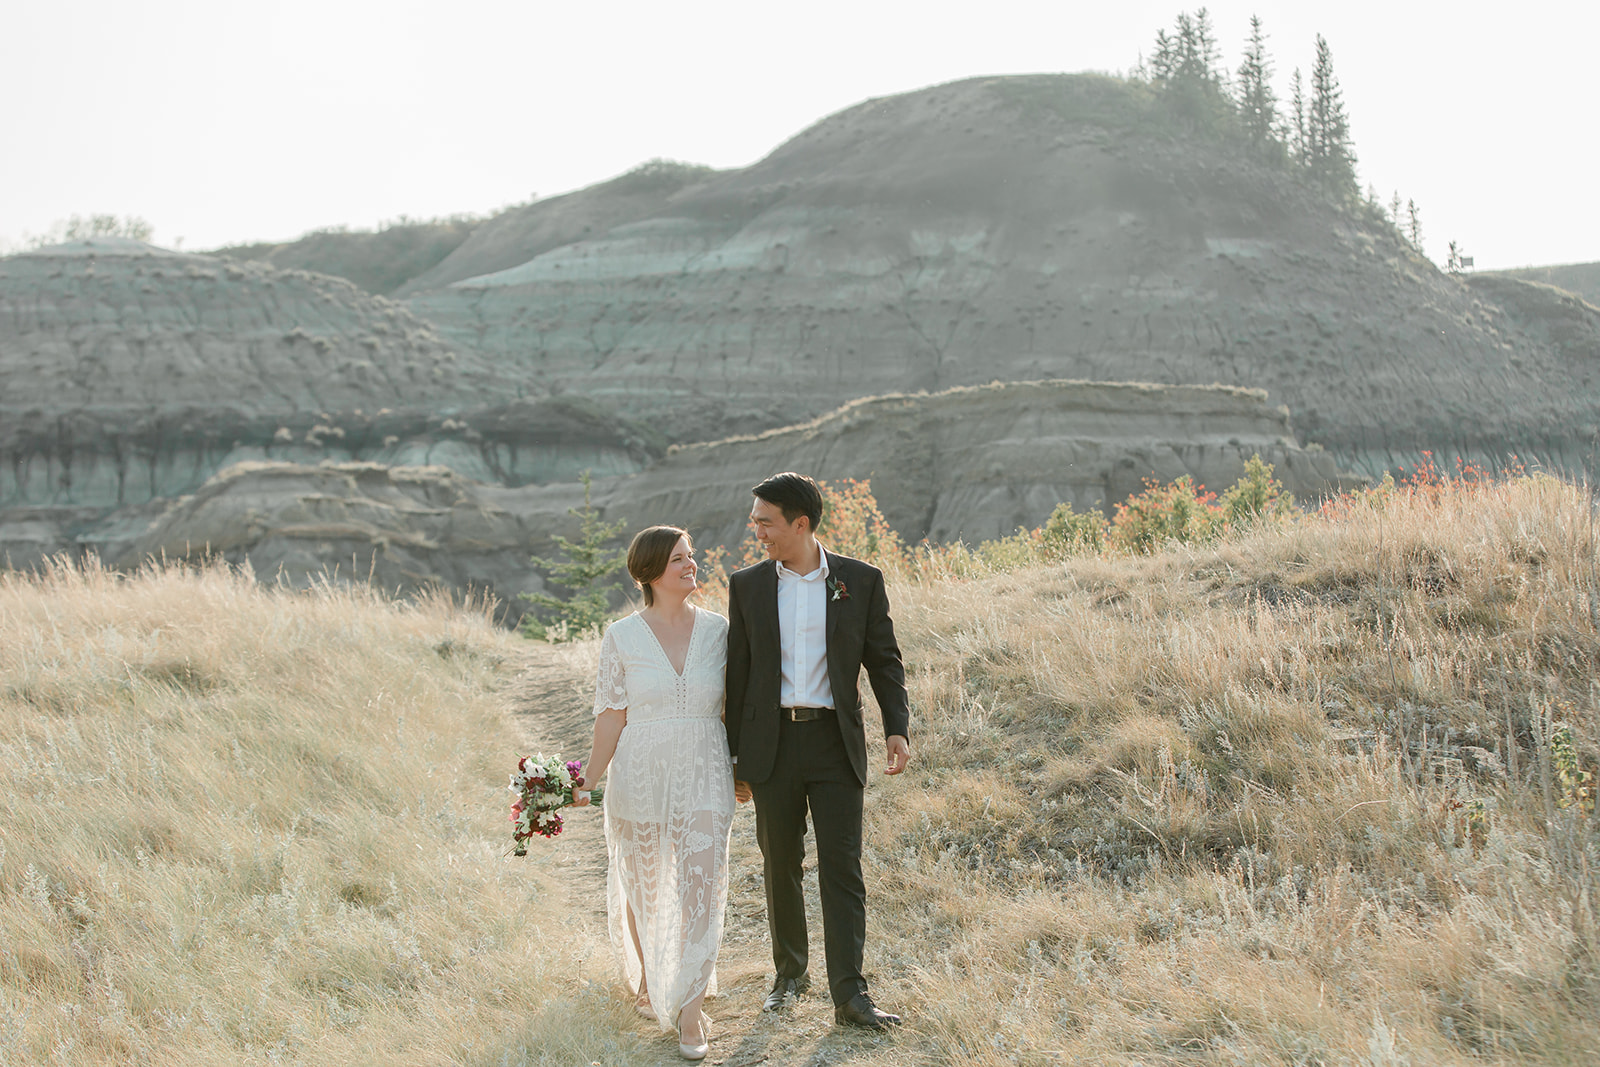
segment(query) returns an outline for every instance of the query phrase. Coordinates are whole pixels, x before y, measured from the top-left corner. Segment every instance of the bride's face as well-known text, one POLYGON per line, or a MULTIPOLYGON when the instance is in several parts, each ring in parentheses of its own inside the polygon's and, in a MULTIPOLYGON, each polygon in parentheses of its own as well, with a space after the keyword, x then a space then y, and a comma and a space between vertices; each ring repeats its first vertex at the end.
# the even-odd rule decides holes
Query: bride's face
POLYGON ((697 566, 687 538, 680 537, 670 556, 663 573, 650 584, 656 596, 680 599, 697 589, 697 566))

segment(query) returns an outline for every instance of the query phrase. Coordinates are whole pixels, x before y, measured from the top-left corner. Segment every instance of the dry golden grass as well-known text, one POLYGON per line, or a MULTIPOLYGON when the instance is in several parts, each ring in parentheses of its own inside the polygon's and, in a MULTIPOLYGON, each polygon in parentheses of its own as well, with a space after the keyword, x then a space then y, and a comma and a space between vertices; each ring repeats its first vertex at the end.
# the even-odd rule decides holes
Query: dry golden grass
POLYGON ((307 594, 268 590, 222 569, 148 571, 135 576, 62 568, 39 580, 0 575, 0 782, 8 805, 0 854, 0 1063, 576 1063, 575 1049, 624 1057, 635 1044, 607 991, 571 981, 572 957, 587 950, 564 924, 557 872, 506 858, 506 777, 517 743, 502 695, 526 646, 476 614, 440 601, 402 607, 362 591, 324 589, 307 594))
POLYGON ((1559 777, 1551 738, 1567 726, 1584 768, 1595 767, 1600 635, 1595 530, 1585 492, 1547 477, 1405 491, 1204 550, 1173 549, 1147 558, 1085 558, 972 580, 901 586, 896 602, 919 715, 919 759, 909 774, 876 787, 869 809, 877 965, 914 1024, 953 1063, 1581 1063, 1600 1047, 1600 841, 1591 805, 1559 777))
MULTIPOLYGON (((1595 528, 1584 492, 1548 478, 1405 491, 1208 548, 1060 563, 895 585, 895 612, 912 677, 916 760, 905 776, 873 779, 868 796, 869 976, 880 1002, 906 1012, 907 1028, 890 1041, 795 1042, 797 1060, 883 1064, 1325 1064, 1588 1063, 1600 1042, 1600 832, 1575 773, 1595 768, 1600 637, 1595 528)), ((0 577, 0 750, 9 809, 0 863, 0 1062, 617 1064, 660 1062, 660 1040, 634 1018, 592 943, 593 905, 563 895, 562 839, 523 862, 504 860, 507 755, 518 747, 505 696, 528 646, 444 602, 397 606, 359 591, 278 592, 219 570, 112 575, 62 569, 41 580, 0 577)), ((786 1062, 784 1042, 739 1041, 744 997, 712 1009, 725 1026, 712 1060, 786 1062)), ((583 642, 539 653, 582 685, 593 647, 583 642)), ((729 970, 759 968, 759 946, 739 945, 729 970)))

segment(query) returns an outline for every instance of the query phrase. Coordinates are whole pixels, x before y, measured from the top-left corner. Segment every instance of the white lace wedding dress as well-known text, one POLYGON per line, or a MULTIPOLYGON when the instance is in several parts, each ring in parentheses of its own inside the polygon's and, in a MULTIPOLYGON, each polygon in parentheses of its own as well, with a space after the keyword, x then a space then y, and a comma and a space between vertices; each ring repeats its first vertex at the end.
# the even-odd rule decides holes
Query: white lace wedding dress
POLYGON ((701 992, 716 993, 715 963, 721 942, 728 887, 727 854, 735 804, 732 765, 722 718, 728 622, 721 616, 697 607, 682 674, 674 670, 649 624, 637 613, 608 626, 602 641, 594 714, 609 708, 626 708, 626 721, 605 779, 604 822, 608 853, 608 916, 612 943, 623 962, 630 989, 637 991, 644 975, 651 1005, 664 1030, 675 1026, 679 1009, 701 992), (644 959, 637 955, 627 928, 629 908, 635 918, 644 959))

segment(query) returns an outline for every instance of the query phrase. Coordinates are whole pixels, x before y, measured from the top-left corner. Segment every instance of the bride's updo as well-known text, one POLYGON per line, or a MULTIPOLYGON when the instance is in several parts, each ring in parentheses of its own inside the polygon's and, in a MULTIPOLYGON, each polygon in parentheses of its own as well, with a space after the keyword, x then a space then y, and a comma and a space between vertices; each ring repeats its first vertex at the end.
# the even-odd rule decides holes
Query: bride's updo
POLYGON ((671 525, 657 525, 645 529, 636 534, 629 547, 627 558, 627 568, 631 577, 640 586, 646 607, 653 605, 654 592, 650 583, 661 577, 680 538, 688 541, 692 549, 692 541, 686 530, 671 525))

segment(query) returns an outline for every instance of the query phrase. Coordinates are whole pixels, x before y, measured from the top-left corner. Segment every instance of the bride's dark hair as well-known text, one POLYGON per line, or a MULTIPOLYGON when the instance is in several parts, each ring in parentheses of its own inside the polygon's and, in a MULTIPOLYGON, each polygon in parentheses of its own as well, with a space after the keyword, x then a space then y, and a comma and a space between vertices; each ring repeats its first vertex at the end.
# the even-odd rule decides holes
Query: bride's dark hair
POLYGON ((687 540, 692 550, 692 540, 685 529, 667 525, 657 525, 645 529, 636 534, 629 547, 627 558, 627 569, 634 581, 640 586, 646 606, 653 605, 654 591, 649 584, 662 575, 680 538, 687 540))

